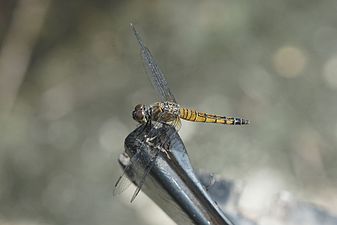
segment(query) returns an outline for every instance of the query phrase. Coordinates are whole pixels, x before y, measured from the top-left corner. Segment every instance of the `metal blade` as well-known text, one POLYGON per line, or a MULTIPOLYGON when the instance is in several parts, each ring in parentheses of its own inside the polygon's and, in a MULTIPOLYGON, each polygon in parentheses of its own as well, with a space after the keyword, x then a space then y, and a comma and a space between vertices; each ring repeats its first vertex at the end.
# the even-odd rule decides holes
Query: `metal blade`
POLYGON ((157 142, 155 145, 149 144, 146 140, 148 132, 153 132, 153 127, 144 128, 140 126, 125 139, 125 151, 131 158, 135 152, 140 152, 138 160, 134 160, 131 167, 130 172, 126 174, 137 186, 143 183, 142 190, 155 202, 178 224, 190 224, 207 225, 211 224, 218 225, 233 225, 231 221, 211 198, 208 194, 205 187, 199 180, 195 174, 191 165, 185 148, 180 138, 175 129, 169 125, 163 124, 163 126, 156 128, 157 142), (157 144, 161 144, 162 141, 163 146, 167 146, 167 154, 161 151, 153 161, 153 157, 158 151, 157 144), (150 162, 152 167, 146 178, 137 176, 143 174, 150 162), (168 139, 169 143, 165 144, 168 139))

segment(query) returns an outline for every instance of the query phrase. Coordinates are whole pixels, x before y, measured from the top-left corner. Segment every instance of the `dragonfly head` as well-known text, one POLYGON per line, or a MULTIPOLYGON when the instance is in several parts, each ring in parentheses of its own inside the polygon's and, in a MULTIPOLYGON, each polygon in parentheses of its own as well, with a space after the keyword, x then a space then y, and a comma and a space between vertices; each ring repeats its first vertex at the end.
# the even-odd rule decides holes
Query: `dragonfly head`
POLYGON ((148 116, 149 118, 148 112, 146 106, 142 104, 138 104, 137 106, 136 104, 134 111, 133 110, 132 115, 133 119, 142 124, 146 123, 146 121, 147 123, 149 119, 148 116))

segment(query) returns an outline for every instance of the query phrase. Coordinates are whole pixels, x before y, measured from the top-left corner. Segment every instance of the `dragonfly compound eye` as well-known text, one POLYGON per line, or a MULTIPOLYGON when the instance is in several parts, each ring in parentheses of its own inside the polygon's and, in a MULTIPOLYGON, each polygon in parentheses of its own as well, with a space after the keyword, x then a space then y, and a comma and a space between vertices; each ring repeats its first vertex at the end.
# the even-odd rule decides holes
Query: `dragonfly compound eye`
POLYGON ((133 119, 140 123, 146 123, 147 121, 145 115, 145 109, 144 105, 140 104, 137 104, 133 112, 132 113, 133 119))

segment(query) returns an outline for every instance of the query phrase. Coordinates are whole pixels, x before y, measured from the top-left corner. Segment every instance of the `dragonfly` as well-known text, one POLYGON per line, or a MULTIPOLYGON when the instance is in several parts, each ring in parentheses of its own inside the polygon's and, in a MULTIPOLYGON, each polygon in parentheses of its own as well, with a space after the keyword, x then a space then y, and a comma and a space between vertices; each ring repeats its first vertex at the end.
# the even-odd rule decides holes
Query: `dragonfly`
POLYGON ((152 56, 151 52, 149 50, 144 44, 142 39, 133 25, 131 23, 131 27, 136 38, 139 44, 144 62, 146 68, 153 86, 159 96, 161 101, 157 102, 152 105, 148 105, 140 104, 136 105, 132 115, 133 115, 133 119, 142 124, 144 124, 150 121, 155 121, 164 122, 173 125, 178 131, 181 126, 181 119, 194 122, 211 123, 230 125, 244 125, 249 124, 249 120, 241 118, 221 116, 198 111, 188 108, 182 107, 176 102, 175 98, 170 90, 167 82, 163 74, 152 56))
MULTIPOLYGON (((202 112, 185 107, 180 106, 169 88, 168 83, 150 51, 145 45, 140 35, 133 24, 131 22, 130 26, 135 37, 139 45, 145 68, 152 84, 160 100, 151 105, 139 104, 136 105, 132 113, 132 118, 140 124, 148 124, 154 121, 156 122, 169 124, 179 131, 181 127, 181 119, 192 122, 211 123, 226 125, 245 125, 249 124, 249 120, 243 118, 228 116, 224 116, 202 112)), ((114 195, 118 194, 128 187, 130 183, 125 176, 125 171, 129 168, 125 168, 123 173, 119 178, 115 184, 114 195)), ((151 168, 151 164, 144 173, 141 184, 138 186, 130 202, 132 202, 140 190, 146 176, 149 172, 151 168)))

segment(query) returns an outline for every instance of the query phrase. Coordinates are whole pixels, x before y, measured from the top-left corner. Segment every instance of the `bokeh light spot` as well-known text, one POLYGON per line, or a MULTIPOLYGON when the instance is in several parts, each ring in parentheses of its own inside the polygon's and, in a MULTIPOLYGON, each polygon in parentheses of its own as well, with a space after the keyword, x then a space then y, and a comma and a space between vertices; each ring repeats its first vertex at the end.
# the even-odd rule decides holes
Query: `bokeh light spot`
POLYGON ((328 86, 334 89, 336 89, 337 87, 337 56, 336 56, 328 60, 324 66, 324 70, 323 75, 324 79, 328 86))
POLYGON ((275 69, 279 74, 280 75, 287 78, 292 78, 297 76, 301 74, 302 73, 306 63, 306 57, 302 51, 298 48, 294 47, 286 46, 281 48, 274 54, 273 61, 273 65, 275 69))

